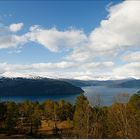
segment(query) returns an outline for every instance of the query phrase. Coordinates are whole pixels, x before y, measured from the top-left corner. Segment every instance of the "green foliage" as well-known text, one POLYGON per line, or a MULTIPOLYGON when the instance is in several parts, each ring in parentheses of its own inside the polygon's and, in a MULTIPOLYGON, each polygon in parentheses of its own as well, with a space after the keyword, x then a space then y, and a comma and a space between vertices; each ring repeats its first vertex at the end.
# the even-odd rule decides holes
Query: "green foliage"
POLYGON ((7 110, 7 105, 6 107, 5 103, 0 103, 0 128, 2 128, 3 123, 5 119, 7 110))
POLYGON ((59 120, 62 120, 60 121, 69 119, 72 120, 73 118, 74 108, 73 107, 70 103, 63 101, 65 100, 60 100, 58 104, 59 108, 58 106, 58 116, 59 120))
POLYGON ((130 119, 130 122, 129 123, 131 127, 130 132, 131 136, 130 134, 131 137, 129 138, 140 138, 140 93, 138 93, 133 95, 132 95, 128 103, 128 115, 130 119))
POLYGON ((22 103, 19 105, 19 113, 20 117, 24 120, 24 123, 29 125, 30 127, 29 133, 32 134, 33 134, 33 130, 34 128, 36 134, 38 130, 40 125, 41 125, 41 111, 40 107, 38 103, 34 103, 29 101, 26 101, 22 103))
POLYGON ((8 129, 9 135, 11 131, 12 132, 14 129, 15 128, 18 116, 17 105, 13 102, 6 102, 7 111, 6 112, 5 124, 7 131, 8 129))
POLYGON ((95 106, 96 107, 92 107, 92 112, 90 122, 90 137, 95 138, 101 138, 106 137, 107 125, 106 120, 107 122, 107 109, 103 107, 99 107, 95 106))
POLYGON ((49 100, 44 103, 44 107, 46 119, 50 120, 48 119, 53 120, 55 119, 55 115, 56 111, 55 113, 56 109, 54 108, 58 106, 54 104, 56 104, 56 103, 50 100, 49 100))
POLYGON ((130 104, 137 109, 140 109, 140 93, 138 94, 139 93, 132 95, 129 101, 129 105, 130 104))
POLYGON ((76 102, 75 106, 74 119, 74 127, 76 134, 78 138, 88 138, 88 134, 89 118, 89 111, 90 111, 89 107, 89 103, 87 99, 84 95, 80 95, 82 96, 78 96, 76 102))
POLYGON ((37 105, 34 107, 34 111, 32 115, 34 128, 35 128, 35 133, 37 133, 39 128, 41 125, 41 111, 39 105, 37 105))

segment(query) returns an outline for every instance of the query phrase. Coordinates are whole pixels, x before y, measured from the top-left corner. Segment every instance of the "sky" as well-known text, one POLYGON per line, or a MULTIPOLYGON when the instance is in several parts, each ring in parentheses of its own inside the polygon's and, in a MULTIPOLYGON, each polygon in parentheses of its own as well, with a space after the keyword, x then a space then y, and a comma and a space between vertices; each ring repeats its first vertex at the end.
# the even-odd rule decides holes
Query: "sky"
POLYGON ((25 77, 36 76, 56 78, 70 78, 86 80, 93 79, 98 80, 119 79, 130 78, 130 77, 140 79, 140 20, 140 1, 104 0, 39 0, 19 0, 7 1, 1 0, 0 3, 0 76, 17 77, 25 77))

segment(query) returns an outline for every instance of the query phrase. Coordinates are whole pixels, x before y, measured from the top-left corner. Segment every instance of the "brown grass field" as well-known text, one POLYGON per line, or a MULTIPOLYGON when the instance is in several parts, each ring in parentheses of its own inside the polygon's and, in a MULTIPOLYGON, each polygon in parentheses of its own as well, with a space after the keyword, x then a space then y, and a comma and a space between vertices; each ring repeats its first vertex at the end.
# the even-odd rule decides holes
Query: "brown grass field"
POLYGON ((54 133, 55 122, 50 120, 49 121, 43 120, 41 121, 41 125, 38 131, 38 134, 36 136, 32 136, 24 134, 16 134, 8 135, 5 133, 0 133, 0 139, 24 139, 37 138, 65 138, 69 135, 69 131, 71 131, 71 129, 73 125, 72 126, 72 121, 65 121, 59 122, 61 121, 56 121, 56 125, 58 130, 58 134, 57 135, 55 134, 54 133), (62 136, 63 133, 63 137, 62 136))

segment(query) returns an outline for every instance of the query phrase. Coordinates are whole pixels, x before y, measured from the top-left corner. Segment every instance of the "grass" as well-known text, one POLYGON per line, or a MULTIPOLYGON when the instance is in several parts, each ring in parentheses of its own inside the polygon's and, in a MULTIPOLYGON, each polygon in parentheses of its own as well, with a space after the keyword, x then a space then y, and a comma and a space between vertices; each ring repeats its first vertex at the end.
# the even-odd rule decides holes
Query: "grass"
POLYGON ((41 125, 38 131, 38 134, 36 135, 31 136, 24 134, 13 134, 9 136, 5 133, 7 132, 3 133, 5 132, 0 133, 0 139, 23 139, 38 138, 62 138, 62 134, 64 133, 65 130, 65 133, 73 127, 72 123, 73 122, 69 120, 63 121, 56 121, 56 125, 58 130, 58 133, 56 134, 54 133, 55 123, 55 122, 51 120, 47 121, 46 120, 42 120, 41 123, 41 125))

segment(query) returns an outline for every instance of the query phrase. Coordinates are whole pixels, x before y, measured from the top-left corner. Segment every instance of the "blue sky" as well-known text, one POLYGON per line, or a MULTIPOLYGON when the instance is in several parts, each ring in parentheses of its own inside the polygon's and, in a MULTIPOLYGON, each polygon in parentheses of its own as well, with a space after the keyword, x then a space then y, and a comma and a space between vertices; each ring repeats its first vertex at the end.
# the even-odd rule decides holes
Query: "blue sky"
POLYGON ((69 0, 56 0, 48 1, 50 0, 42 1, 33 0, 29 1, 16 1, 16 0, 11 2, 7 1, 1 1, 0 7, 1 11, 0 12, 2 19, 3 22, 8 25, 15 22, 22 22, 26 23, 26 27, 32 26, 34 24, 38 24, 43 26, 47 28, 54 26, 56 26, 60 29, 62 29, 62 30, 71 26, 73 26, 77 28, 84 28, 85 32, 89 32, 94 28, 99 25, 101 20, 106 17, 107 14, 106 7, 109 3, 115 3, 113 4, 120 2, 120 0, 116 0, 113 2, 110 0, 103 1, 103 0, 96 1, 89 0, 83 1, 85 0, 75 0, 77 1, 69 0))
MULTIPOLYGON (((139 75, 137 71, 134 67, 140 67, 136 57, 136 61, 128 60, 128 55, 133 56, 140 53, 138 40, 126 41, 130 37, 129 35, 133 27, 128 34, 122 34, 120 38, 121 30, 125 32, 127 25, 130 30, 131 16, 128 16, 138 11, 130 10, 128 14, 123 8, 127 10, 132 8, 137 10, 140 3, 133 2, 133 4, 119 0, 75 0, 55 0, 49 1, 41 0, 19 1, 13 0, 15 1, 0 1, 0 27, 2 32, 0 36, 0 67, 6 67, 1 70, 1 75, 8 75, 13 76, 27 74, 31 74, 45 76, 70 78, 87 79, 101 79, 134 77, 139 79, 139 75), (134 72, 127 72, 127 75, 125 74, 128 68, 134 72), (126 20, 123 26, 123 15, 126 20), (121 73, 120 69, 124 69, 125 73, 121 73), (84 65, 87 69, 80 66, 84 65)), ((134 20, 132 24, 138 26, 139 22, 134 20)), ((134 36, 139 34, 133 32, 134 36)))
MULTIPOLYGON (((69 28, 70 27, 81 29, 83 29, 85 33, 89 34, 91 30, 100 25, 101 20, 106 18, 107 14, 106 8, 108 4, 112 3, 116 3, 120 2, 120 0, 113 2, 111 0, 105 1, 101 0, 101 1, 94 0, 96 1, 87 0, 87 1, 80 0, 74 1, 67 0, 53 1, 55 0, 49 1, 43 1, 45 0, 39 1, 35 1, 37 0, 32 1, 28 1, 24 0, 26 1, 15 1, 11 2, 7 1, 1 1, 0 4, 0 15, 2 24, 7 25, 7 26, 13 23, 18 23, 22 22, 24 23, 24 27, 22 31, 19 33, 22 33, 27 32, 30 26, 35 25, 40 25, 45 28, 49 28, 56 27, 60 30, 64 30, 69 28)), ((52 62, 56 61, 61 60, 61 56, 65 56, 66 52, 57 53, 52 53, 45 48, 39 45, 39 44, 31 43, 27 43, 23 49, 22 47, 22 53, 16 54, 18 53, 11 53, 9 54, 8 52, 13 50, 13 48, 9 50, 10 49, 0 51, 0 60, 5 62, 5 61, 9 63, 20 63, 27 64, 25 63, 47 62, 51 61, 52 62)))

